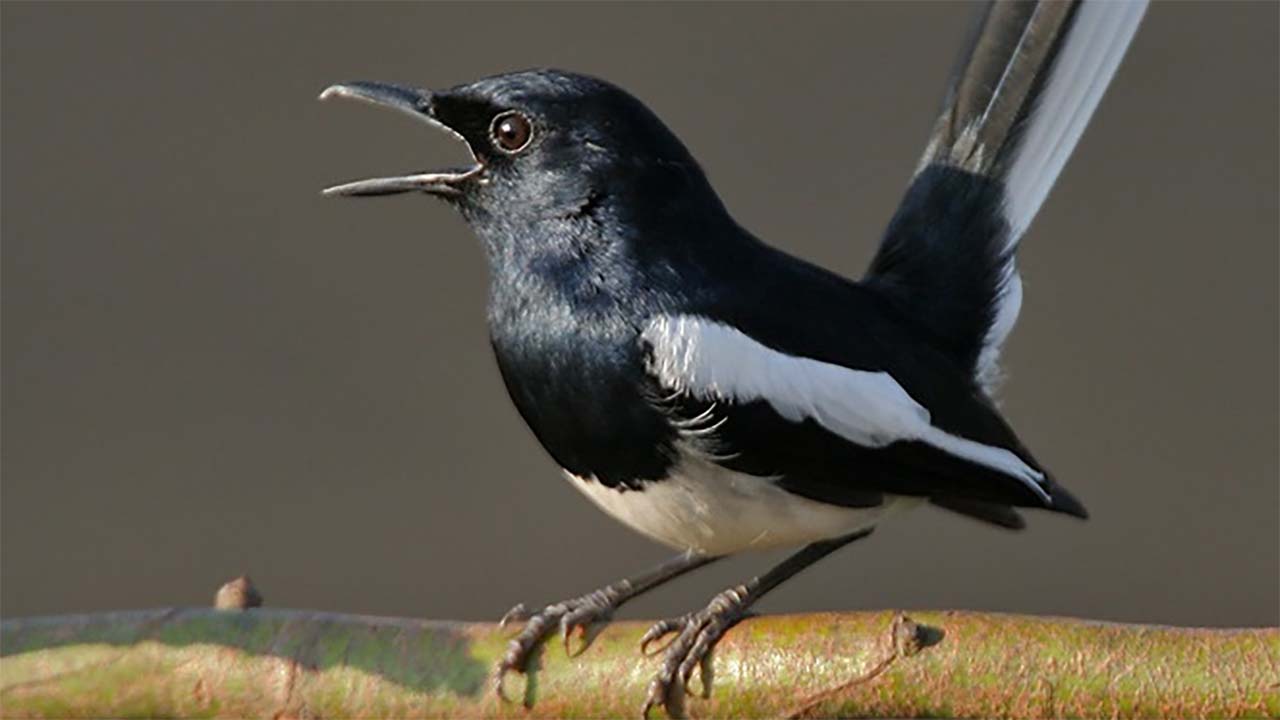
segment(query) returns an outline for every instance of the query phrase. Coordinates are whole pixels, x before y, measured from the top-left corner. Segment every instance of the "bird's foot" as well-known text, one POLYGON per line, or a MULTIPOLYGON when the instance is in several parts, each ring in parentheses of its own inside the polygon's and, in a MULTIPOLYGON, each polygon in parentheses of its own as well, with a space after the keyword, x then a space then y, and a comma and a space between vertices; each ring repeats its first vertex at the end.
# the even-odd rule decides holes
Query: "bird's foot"
POLYGON ((641 639, 641 652, 647 655, 663 652, 663 660, 656 676, 650 684, 641 715, 646 718, 653 707, 661 705, 671 718, 683 715, 683 700, 695 669, 702 667, 703 694, 709 693, 710 687, 709 669, 706 665, 710 651, 727 631, 747 614, 747 610, 755 598, 747 586, 737 586, 716 595, 705 608, 682 617, 660 621, 652 626, 641 639), (650 652, 649 646, 661 638, 674 633, 675 638, 650 652))
MULTIPOLYGON (((627 595, 625 581, 576 598, 547 606, 535 613, 529 613, 523 604, 518 604, 505 614, 498 625, 502 628, 513 622, 525 621, 524 627, 510 642, 496 669, 494 680, 495 691, 501 700, 507 701, 503 685, 505 675, 511 671, 525 673, 531 658, 542 642, 558 628, 562 638, 566 654, 572 657, 571 639, 576 632, 585 638, 589 626, 593 623, 608 620, 627 595)), ((587 647, 585 643, 578 652, 587 647)))

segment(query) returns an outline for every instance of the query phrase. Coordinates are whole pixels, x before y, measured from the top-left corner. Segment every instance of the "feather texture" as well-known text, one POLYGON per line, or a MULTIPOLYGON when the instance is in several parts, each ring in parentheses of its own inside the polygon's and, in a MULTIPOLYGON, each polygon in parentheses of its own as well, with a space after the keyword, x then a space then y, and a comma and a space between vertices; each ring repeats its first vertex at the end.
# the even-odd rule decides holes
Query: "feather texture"
POLYGON ((985 8, 951 78, 943 107, 904 203, 891 224, 867 278, 917 316, 990 395, 1001 380, 998 364, 1000 350, 1015 325, 1022 303, 1022 284, 1014 256, 1020 239, 1042 206, 1116 72, 1146 10, 1146 0, 1046 0, 1042 2, 993 2, 985 8), (981 192, 960 192, 959 186, 983 187, 981 192))
POLYGON ((651 348, 650 370, 664 387, 704 400, 743 403, 763 400, 787 421, 798 423, 810 420, 850 442, 872 449, 903 441, 920 441, 957 458, 997 471, 1026 485, 1047 507, 1053 501, 1043 485, 1046 476, 1006 448, 986 445, 945 431, 931 424, 930 413, 910 396, 889 373, 856 370, 829 363, 788 355, 766 347, 738 330, 697 316, 664 316, 653 318, 641 337, 651 348))

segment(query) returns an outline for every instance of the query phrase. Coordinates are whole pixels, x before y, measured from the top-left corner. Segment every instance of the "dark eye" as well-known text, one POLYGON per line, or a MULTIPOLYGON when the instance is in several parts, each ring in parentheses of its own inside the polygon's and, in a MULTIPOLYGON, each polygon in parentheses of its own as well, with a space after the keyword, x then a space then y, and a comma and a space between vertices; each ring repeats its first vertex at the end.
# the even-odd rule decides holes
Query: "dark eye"
POLYGON ((532 127, 527 117, 517 111, 509 111, 495 117, 491 127, 491 134, 494 140, 501 149, 510 153, 516 153, 526 147, 532 137, 532 127))

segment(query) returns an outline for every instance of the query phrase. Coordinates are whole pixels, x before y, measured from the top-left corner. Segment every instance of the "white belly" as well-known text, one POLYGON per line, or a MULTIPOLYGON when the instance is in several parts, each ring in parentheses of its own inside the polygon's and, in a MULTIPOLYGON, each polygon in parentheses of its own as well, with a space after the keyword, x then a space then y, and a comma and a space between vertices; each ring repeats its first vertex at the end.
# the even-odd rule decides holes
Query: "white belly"
POLYGON ((667 479, 646 484, 642 490, 619 490, 567 473, 571 483, 611 516, 648 537, 675 548, 714 555, 803 544, 838 537, 872 527, 888 513, 918 504, 921 499, 887 495, 883 505, 872 508, 848 508, 822 503, 793 495, 777 487, 770 480, 734 472, 704 459, 686 456, 667 479))

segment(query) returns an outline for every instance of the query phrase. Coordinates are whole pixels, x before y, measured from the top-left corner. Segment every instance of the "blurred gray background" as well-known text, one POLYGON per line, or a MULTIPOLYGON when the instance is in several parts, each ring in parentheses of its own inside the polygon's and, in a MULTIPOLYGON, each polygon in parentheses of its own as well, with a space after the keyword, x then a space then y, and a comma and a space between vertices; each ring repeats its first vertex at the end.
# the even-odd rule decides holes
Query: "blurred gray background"
MULTIPOLYGON (((459 163, 466 152, 445 135, 369 107, 314 101, 328 83, 361 77, 440 87, 511 69, 549 65, 600 75, 627 87, 654 108, 692 148, 739 219, 764 239, 850 275, 860 274, 917 161, 971 9, 960 4, 680 5, 5 4, 1 8, 3 82, 3 460, 0 603, 7 616, 209 602, 221 580, 248 571, 274 607, 492 620, 517 601, 540 604, 585 591, 662 559, 668 552, 612 522, 565 484, 509 405, 489 352, 483 320, 486 272, 477 243, 448 207, 429 198, 323 199, 319 188, 345 179, 459 163)), ((905 516, 789 583, 762 605, 769 612, 848 608, 972 608, 1201 625, 1276 624, 1278 603, 1277 314, 1277 3, 1157 5, 1024 246, 1026 303, 1009 351, 1003 406, 1026 442, 1092 509, 1089 523, 1033 513, 1028 531, 1012 534, 929 509, 905 516)), ((627 609, 631 617, 681 613, 775 561, 777 554, 746 556, 674 584, 627 609)))

